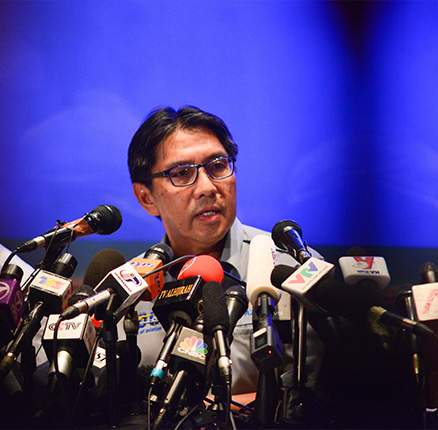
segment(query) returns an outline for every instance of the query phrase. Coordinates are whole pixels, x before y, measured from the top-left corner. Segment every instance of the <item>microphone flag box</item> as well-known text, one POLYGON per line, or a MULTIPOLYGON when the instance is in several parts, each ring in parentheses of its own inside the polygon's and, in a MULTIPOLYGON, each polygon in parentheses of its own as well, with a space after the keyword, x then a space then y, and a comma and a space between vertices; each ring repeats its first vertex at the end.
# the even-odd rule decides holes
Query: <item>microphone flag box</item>
POLYGON ((164 276, 162 270, 150 276, 145 276, 149 273, 162 266, 162 260, 157 260, 142 258, 134 258, 129 262, 132 266, 145 280, 148 285, 148 287, 144 294, 142 299, 147 301, 151 301, 155 299, 161 291, 164 284, 164 276))
POLYGON ((121 299, 122 303, 117 312, 121 314, 137 301, 137 300, 147 289, 148 285, 145 281, 133 267, 129 262, 128 262, 109 272, 101 282, 96 286, 95 291, 99 292, 106 289, 112 289, 118 296, 121 299))
POLYGON ((324 312, 326 311, 312 301, 312 289, 323 277, 333 277, 335 269, 334 265, 323 260, 321 260, 313 257, 309 259, 295 271, 283 282, 281 286, 284 290, 297 298, 306 305, 313 309, 324 312))
MULTIPOLYGON (((58 347, 68 346, 74 353, 75 365, 79 368, 85 368, 91 352, 93 343, 95 341, 96 333, 92 320, 88 314, 81 314, 76 317, 69 320, 65 320, 60 323, 57 333, 57 343, 58 347)), ((53 361, 53 351, 54 331, 56 323, 59 319, 59 315, 53 314, 48 317, 42 339, 44 349, 49 360, 53 361)))
POLYGON ((189 362, 196 368, 201 375, 204 375, 206 371, 206 366, 210 360, 212 349, 212 341, 210 337, 198 331, 185 327, 183 327, 180 332, 173 349, 171 353, 171 358, 169 364, 170 368, 173 373, 184 363, 189 362))
POLYGON ((384 257, 358 257, 346 256, 339 259, 339 264, 346 284, 351 285, 355 285, 366 277, 366 278, 371 279, 377 283, 381 289, 385 287, 390 283, 390 277, 384 257))
POLYGON ((166 283, 158 296, 152 309, 164 330, 168 331, 171 321, 169 317, 179 312, 189 316, 192 322, 198 317, 202 310, 201 308, 202 288, 204 282, 201 276, 194 276, 171 282, 166 283))
POLYGON ((7 330, 13 330, 17 327, 24 310, 24 298, 19 282, 15 279, 2 279, 0 282, 0 321, 6 326, 7 330))
MULTIPOLYGON (((91 368, 91 373, 93 374, 95 385, 91 390, 90 388, 90 393, 97 398, 104 396, 107 392, 107 380, 106 357, 106 349, 99 346, 97 346, 93 364, 91 368)), ((119 378, 119 373, 120 359, 119 355, 116 355, 117 382, 119 378)))
POLYGON ((427 321, 438 320, 438 283, 428 283, 426 284, 416 285, 412 286, 412 295, 414 300, 415 308, 417 315, 419 321, 427 321))
POLYGON ((29 302, 32 306, 39 301, 43 301, 48 308, 53 313, 60 313, 66 309, 68 300, 73 290, 73 285, 72 280, 43 270, 41 270, 32 281, 29 287, 29 302))

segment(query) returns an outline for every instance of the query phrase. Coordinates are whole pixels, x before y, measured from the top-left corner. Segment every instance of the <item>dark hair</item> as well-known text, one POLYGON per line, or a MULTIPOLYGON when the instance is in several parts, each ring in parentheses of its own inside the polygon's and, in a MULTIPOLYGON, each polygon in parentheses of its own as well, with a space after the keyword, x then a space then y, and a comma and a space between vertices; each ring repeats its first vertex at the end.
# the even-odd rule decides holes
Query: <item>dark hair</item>
POLYGON ((156 161, 156 150, 157 146, 178 129, 187 130, 200 129, 204 128, 210 130, 218 139, 226 151, 229 157, 235 161, 238 152, 238 148, 231 135, 225 123, 218 117, 214 115, 203 111, 193 106, 185 106, 176 111, 170 107, 164 107, 155 109, 151 112, 135 134, 130 144, 128 154, 128 164, 132 183, 139 182, 149 186, 151 185, 151 181, 146 179, 151 175, 151 171, 156 161))

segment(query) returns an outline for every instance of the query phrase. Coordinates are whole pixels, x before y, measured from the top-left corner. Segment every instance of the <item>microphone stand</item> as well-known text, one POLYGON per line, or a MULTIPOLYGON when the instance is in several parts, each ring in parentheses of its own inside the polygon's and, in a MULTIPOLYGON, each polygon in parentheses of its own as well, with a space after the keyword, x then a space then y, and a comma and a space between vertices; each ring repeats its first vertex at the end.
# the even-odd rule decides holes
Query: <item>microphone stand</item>
POLYGON ((117 399, 117 365, 116 354, 117 332, 117 322, 113 310, 116 294, 111 294, 104 313, 103 324, 103 337, 106 349, 107 388, 108 396, 108 414, 110 427, 114 428, 118 426, 119 422, 117 399))
POLYGON ((319 426, 323 412, 318 405, 311 390, 306 386, 307 378, 306 368, 307 348, 307 332, 308 312, 303 304, 291 298, 291 306, 293 313, 292 325, 293 335, 293 365, 292 386, 285 389, 282 405, 282 423, 308 427, 319 426))
POLYGON ((138 412, 138 394, 137 371, 138 356, 137 345, 137 338, 139 327, 138 312, 132 307, 125 316, 123 325, 126 336, 127 348, 127 375, 127 381, 120 382, 120 386, 124 386, 126 390, 124 394, 127 403, 132 407, 131 412, 138 412))
POLYGON ((251 341, 251 357, 259 372, 257 391, 254 407, 254 415, 258 424, 261 424, 263 428, 269 428, 275 424, 275 418, 280 398, 280 386, 278 374, 278 369, 282 361, 281 353, 279 345, 281 342, 279 336, 272 324, 272 314, 274 310, 275 304, 268 294, 261 294, 258 298, 254 313, 259 317, 257 321, 253 319, 253 324, 256 324, 257 330, 254 327, 254 331, 251 341), (257 333, 262 333, 256 340, 255 337, 257 333), (264 328, 265 332, 261 332, 264 328))
POLYGON ((293 363, 292 386, 287 390, 290 395, 291 392, 292 410, 292 421, 297 420, 302 423, 306 414, 304 401, 308 394, 306 384, 307 377, 306 373, 307 343, 307 311, 301 303, 291 297, 291 306, 293 314, 292 324, 293 338, 293 363))

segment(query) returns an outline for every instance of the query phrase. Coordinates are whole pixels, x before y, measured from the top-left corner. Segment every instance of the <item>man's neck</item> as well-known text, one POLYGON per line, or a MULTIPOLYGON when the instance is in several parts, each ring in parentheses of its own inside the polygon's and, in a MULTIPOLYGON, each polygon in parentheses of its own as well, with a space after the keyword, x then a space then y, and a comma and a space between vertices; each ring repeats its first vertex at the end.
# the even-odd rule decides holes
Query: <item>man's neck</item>
POLYGON ((209 255, 219 260, 220 259, 225 242, 225 238, 219 242, 212 247, 204 247, 204 246, 185 248, 185 247, 180 249, 176 248, 177 249, 173 248, 171 243, 170 245, 174 252, 176 258, 178 258, 187 255, 209 255))

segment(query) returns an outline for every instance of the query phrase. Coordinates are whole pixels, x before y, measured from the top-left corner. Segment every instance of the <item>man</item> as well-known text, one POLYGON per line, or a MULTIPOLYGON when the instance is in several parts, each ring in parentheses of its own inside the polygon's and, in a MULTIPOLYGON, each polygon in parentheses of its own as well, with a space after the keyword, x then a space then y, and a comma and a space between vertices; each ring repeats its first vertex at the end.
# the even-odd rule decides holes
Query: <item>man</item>
MULTIPOLYGON (((226 125, 220 118, 194 107, 185 107, 177 111, 169 107, 153 110, 135 134, 129 148, 128 161, 134 194, 141 205, 150 215, 158 217, 162 220, 166 233, 163 239, 173 249, 176 258, 186 255, 209 255, 218 259, 226 270, 243 279, 247 276, 249 243, 254 236, 265 232, 242 224, 236 217, 236 188, 235 165, 238 149, 226 125)), ((233 360, 233 393, 255 391, 257 384, 257 370, 249 356, 249 338, 252 332, 251 311, 240 320, 234 332, 235 336, 231 349, 231 356, 233 360)), ((140 319, 146 319, 150 327, 140 332, 139 341, 143 355, 142 364, 155 359, 161 346, 160 342, 154 343, 154 352, 150 348, 150 336, 147 341, 141 334, 159 330, 151 311, 152 305, 144 302, 140 308, 140 319)), ((287 254, 279 250, 279 262, 296 267, 297 262, 287 254)), ((309 350, 309 361, 312 366, 319 351, 309 350)), ((162 331, 156 339, 163 339, 162 331)), ((287 295, 283 296, 287 308, 287 295)))

